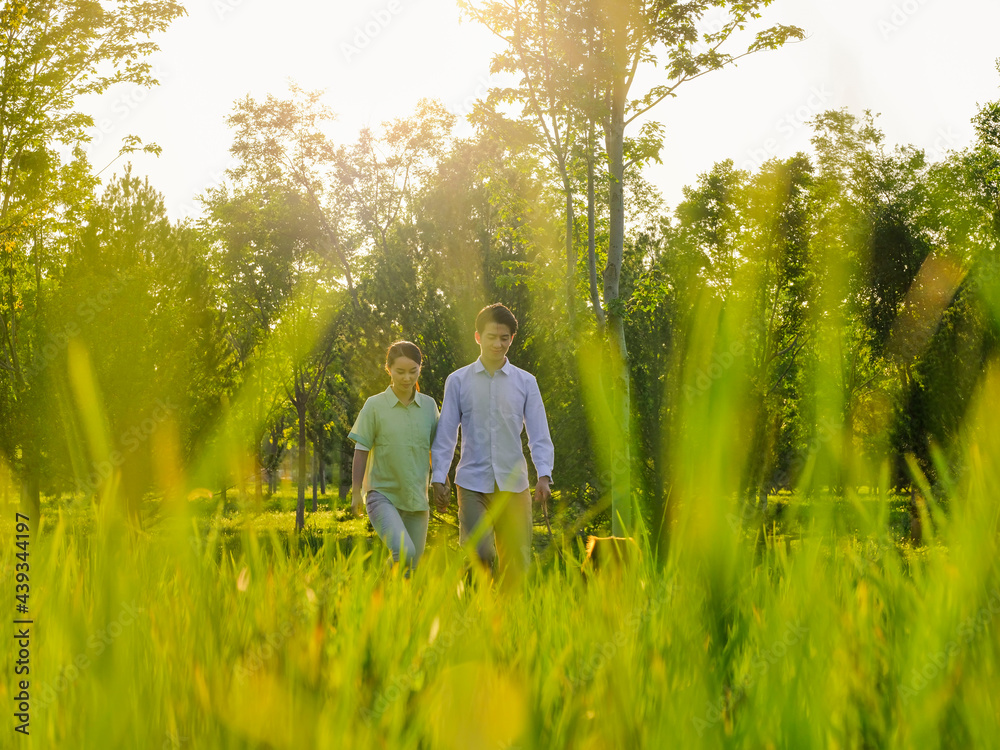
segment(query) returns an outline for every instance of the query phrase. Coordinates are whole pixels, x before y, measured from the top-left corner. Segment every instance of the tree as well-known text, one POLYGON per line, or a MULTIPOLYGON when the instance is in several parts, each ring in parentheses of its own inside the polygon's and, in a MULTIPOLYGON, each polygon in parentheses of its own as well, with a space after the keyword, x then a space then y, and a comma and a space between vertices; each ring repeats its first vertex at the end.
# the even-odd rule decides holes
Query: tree
POLYGON ((922 242, 931 247, 905 297, 886 346, 887 354, 896 364, 903 378, 895 408, 896 419, 891 437, 897 475, 909 478, 908 455, 935 489, 940 486, 951 496, 955 488, 947 484, 963 474, 961 430, 975 393, 1000 342, 998 326, 1000 261, 1000 101, 983 104, 973 119, 977 139, 968 149, 951 153, 926 169, 924 200, 912 207, 908 222, 922 242))
MULTIPOLYGON (((356 322, 363 314, 358 279, 366 239, 385 238, 390 226, 374 232, 380 213, 361 215, 371 222, 354 224, 355 205, 344 194, 343 157, 322 131, 322 124, 332 118, 332 113, 320 103, 321 93, 305 93, 293 84, 291 99, 283 100, 270 96, 261 104, 248 97, 238 103, 229 123, 235 130, 232 152, 240 161, 228 173, 235 187, 209 191, 208 200, 241 285, 233 290, 251 314, 252 323, 248 343, 254 340, 253 328, 260 331, 284 385, 285 397, 296 413, 298 448, 296 529, 303 529, 308 472, 309 416, 327 385, 329 368, 336 361, 342 372, 356 344, 351 344, 356 322), (265 267, 281 271, 275 278, 263 280, 265 267), (225 222, 233 215, 241 217, 235 231, 225 222), (342 306, 341 290, 346 294, 350 306, 342 306)), ((386 167, 399 171, 399 163, 386 167)))
MULTIPOLYGON (((574 13, 585 21, 582 26, 547 22, 546 2, 526 4, 540 13, 526 12, 519 1, 484 3, 476 13, 492 27, 505 23, 526 26, 536 24, 531 40, 545 38, 550 49, 568 49, 585 43, 592 60, 588 69, 594 76, 588 97, 571 104, 586 117, 588 110, 597 105, 604 134, 604 151, 608 170, 609 240, 603 278, 603 305, 609 349, 608 391, 612 394, 610 437, 618 446, 611 461, 613 534, 624 534, 632 529, 630 391, 625 325, 626 305, 620 294, 625 237, 625 172, 656 154, 658 125, 646 122, 636 139, 629 141, 625 131, 666 98, 674 96, 681 85, 708 73, 729 66, 744 56, 766 49, 774 49, 805 34, 796 27, 776 25, 758 33, 742 52, 731 54, 724 49, 771 0, 729 3, 710 0, 678 4, 664 0, 592 0, 578 4, 560 3, 560 18, 570 18, 574 13), (640 65, 655 66, 664 51, 667 82, 656 85, 637 97, 632 90, 640 65), (697 24, 712 7, 722 7, 729 15, 718 31, 700 32, 697 24)), ((522 55, 516 59, 521 73, 538 75, 538 56, 522 55)))
POLYGON ((293 360, 290 384, 286 386, 288 399, 296 411, 298 428, 298 454, 296 530, 301 530, 304 526, 305 493, 308 482, 307 464, 308 448, 308 424, 309 412, 323 391, 329 368, 337 356, 332 337, 333 331, 327 314, 334 304, 326 298, 326 292, 316 278, 310 280, 300 303, 290 311, 289 323, 296 354, 293 360))
MULTIPOLYGON (((507 43, 509 47, 496 55, 491 64, 491 72, 516 74, 520 77, 516 87, 491 90, 486 106, 495 123, 504 121, 495 109, 500 105, 520 104, 525 114, 525 122, 535 126, 536 146, 550 163, 560 181, 564 199, 564 237, 566 272, 566 301, 572 327, 576 306, 577 246, 575 226, 576 163, 584 147, 591 169, 593 164, 590 140, 582 141, 590 134, 594 114, 580 107, 591 90, 588 62, 589 47, 582 43, 585 28, 572 2, 529 1, 525 3, 490 2, 480 5, 465 1, 458 3, 467 15, 485 26, 507 43)), ((482 123, 486 109, 475 117, 482 123)))
MULTIPOLYGON (((99 2, 29 2, 10 0, 0 8, 0 230, 0 245, 4 250, 5 289, 0 301, 0 366, 7 380, 9 404, 20 413, 18 421, 26 431, 6 441, 9 447, 22 446, 22 458, 13 462, 19 470, 32 519, 38 519, 39 498, 41 414, 32 411, 30 394, 39 392, 29 381, 36 375, 25 370, 25 363, 35 359, 45 340, 39 323, 46 292, 41 281, 46 278, 44 246, 62 240, 91 194, 95 183, 80 145, 87 140, 86 129, 93 125, 92 118, 74 110, 79 96, 102 93, 115 84, 155 85, 147 57, 158 48, 149 38, 185 11, 174 0, 99 2), (70 147, 71 160, 64 166, 60 146, 70 147), (35 282, 28 305, 27 288, 32 278, 35 282)), ((123 152, 142 146, 136 137, 126 138, 123 152)))
MULTIPOLYGON (((672 253, 690 258, 686 293, 693 300, 679 324, 680 331, 692 329, 692 318, 704 304, 719 306, 730 320, 742 321, 718 341, 708 368, 700 368, 675 396, 678 404, 690 404, 706 396, 724 372, 739 373, 743 384, 748 436, 741 488, 748 499, 764 498, 772 480, 781 433, 786 429, 787 404, 795 402, 794 385, 799 356, 808 337, 803 318, 809 296, 807 269, 810 209, 809 191, 812 168, 805 156, 800 155, 784 162, 770 160, 755 176, 734 169, 731 161, 719 163, 709 172, 700 176, 696 187, 684 189, 685 200, 677 207, 672 253)), ((676 425, 675 440, 683 440, 683 429, 676 425)))
POLYGON ((870 111, 859 118, 842 110, 822 113, 815 119, 813 143, 816 154, 815 207, 812 253, 816 303, 812 308, 811 375, 815 397, 814 424, 824 420, 837 426, 835 439, 823 453, 816 480, 838 487, 872 477, 886 459, 890 412, 884 405, 898 402, 900 385, 909 380, 909 365, 891 354, 890 339, 906 297, 933 244, 913 223, 926 200, 924 156, 910 146, 888 149, 870 111))
POLYGON ((244 450, 252 456, 255 478, 254 494, 256 507, 261 508, 263 500, 263 472, 270 472, 269 492, 273 492, 274 440, 265 447, 265 438, 286 403, 281 360, 269 345, 271 337, 295 290, 297 259, 301 251, 301 226, 311 224, 309 217, 302 217, 302 202, 295 192, 281 184, 265 183, 218 187, 205 196, 206 215, 201 226, 213 245, 211 262, 226 320, 227 339, 234 358, 234 389, 231 395, 231 419, 244 450))
MULTIPOLYGON (((48 298, 47 326, 67 338, 66 346, 49 361, 50 386, 56 393, 74 396, 57 398, 61 441, 68 443, 69 457, 61 465, 72 466, 73 476, 67 478, 57 463, 48 473, 102 500, 109 497, 122 505, 131 524, 140 525, 140 501, 153 487, 153 479, 169 467, 157 463, 158 446, 170 444, 170 453, 183 463, 200 452, 202 426, 218 417, 220 395, 228 391, 232 370, 217 298, 207 263, 207 245, 192 226, 170 224, 161 195, 146 182, 126 173, 111 180, 98 201, 84 214, 79 238, 66 249, 63 282, 48 298), (91 380, 99 399, 99 408, 78 398, 81 377, 91 380), (74 351, 85 352, 90 367, 81 373, 81 356, 66 356, 74 351), (95 433, 94 424, 104 425, 103 436, 95 433)), ((180 462, 169 471, 183 469, 180 462)))
POLYGON ((383 382, 382 364, 387 344, 398 338, 413 339, 419 346, 420 330, 440 313, 443 301, 438 291, 440 282, 431 269, 436 249, 421 242, 418 214, 426 205, 422 197, 433 181, 440 160, 445 155, 454 118, 438 101, 420 100, 414 114, 385 123, 378 129, 364 128, 355 143, 337 150, 332 180, 343 208, 341 230, 352 237, 359 250, 359 308, 343 319, 345 366, 349 366, 353 385, 366 387, 383 382))
POLYGON ((226 121, 236 131, 231 151, 240 163, 227 173, 234 181, 257 186, 278 186, 296 195, 303 206, 302 217, 310 216, 312 226, 319 235, 317 249, 331 264, 339 267, 342 281, 356 308, 358 304, 354 278, 354 257, 358 249, 342 231, 341 215, 344 208, 331 186, 330 173, 334 166, 334 147, 322 130, 322 125, 335 117, 321 102, 322 92, 305 92, 294 84, 290 84, 291 98, 283 100, 270 94, 262 104, 248 96, 236 104, 234 113, 226 121))

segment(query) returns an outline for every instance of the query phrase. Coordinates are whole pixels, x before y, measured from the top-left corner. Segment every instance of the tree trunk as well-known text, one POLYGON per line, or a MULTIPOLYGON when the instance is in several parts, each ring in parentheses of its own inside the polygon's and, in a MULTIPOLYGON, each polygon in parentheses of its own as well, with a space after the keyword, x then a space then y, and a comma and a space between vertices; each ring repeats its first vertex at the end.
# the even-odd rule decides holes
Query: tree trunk
POLYGON ((21 512, 29 517, 28 524, 33 537, 37 537, 37 530, 41 528, 40 515, 40 484, 39 477, 36 471, 29 469, 23 479, 21 491, 21 512))
POLYGON ((590 295, 591 302, 597 322, 598 332, 603 333, 605 319, 597 282, 596 259, 596 205, 594 163, 594 134, 593 119, 588 125, 587 166, 587 201, 588 223, 588 268, 590 295))
POLYGON ((613 420, 611 460, 612 494, 612 534, 616 536, 628 536, 632 529, 630 422, 630 400, 628 359, 624 328, 624 305, 619 296, 619 289, 624 247, 624 123, 626 96, 626 82, 622 74, 617 77, 612 93, 611 110, 606 126, 606 145, 609 173, 609 242, 607 264, 604 270, 604 296, 608 341, 611 356, 609 366, 613 420))
POLYGON ((351 487, 351 465, 349 462, 353 460, 353 448, 346 444, 350 441, 345 437, 341 443, 341 448, 339 466, 339 477, 338 498, 339 504, 344 504, 347 497, 348 491, 351 487))
POLYGON ((923 532, 920 511, 925 501, 914 483, 910 485, 910 499, 908 505, 908 509, 910 517, 910 541, 917 546, 923 544, 923 532))
POLYGON ((756 504, 761 493, 766 493, 766 468, 768 461, 768 453, 771 449, 768 431, 770 422, 767 412, 766 397, 757 398, 756 409, 752 417, 752 425, 749 438, 749 447, 747 451, 745 465, 740 487, 742 500, 751 506, 756 504))
POLYGON ((316 446, 314 440, 312 454, 311 458, 312 462, 312 512, 317 512, 317 494, 318 486, 317 465, 316 446))
POLYGON ((263 505, 263 489, 262 491, 263 479, 262 475, 263 469, 263 464, 261 456, 261 441, 257 441, 254 452, 254 458, 253 462, 255 478, 255 507, 258 512, 262 511, 263 505))
POLYGON ((566 248, 566 288, 568 317, 571 331, 575 331, 576 325, 575 282, 575 274, 577 262, 575 236, 575 229, 574 196, 566 165, 562 164, 564 189, 566 204, 565 228, 566 236, 565 242, 566 248))
POLYGON ((316 451, 318 466, 320 494, 325 496, 326 492, 325 461, 325 454, 324 431, 322 427, 317 431, 316 451))
POLYGON ((281 456, 283 452, 282 442, 284 430, 284 416, 272 425, 269 431, 267 457, 268 457, 268 476, 269 496, 272 496, 277 490, 279 485, 281 464, 281 456))
POLYGON ((305 396, 300 386, 296 384, 297 397, 295 402, 298 421, 299 448, 298 455, 296 521, 296 532, 304 528, 305 497, 305 490, 308 479, 307 466, 306 409, 305 396))
POLYGON ((236 467, 238 472, 236 480, 238 495, 241 506, 245 505, 247 501, 246 473, 247 469, 247 456, 241 451, 236 462, 236 467))

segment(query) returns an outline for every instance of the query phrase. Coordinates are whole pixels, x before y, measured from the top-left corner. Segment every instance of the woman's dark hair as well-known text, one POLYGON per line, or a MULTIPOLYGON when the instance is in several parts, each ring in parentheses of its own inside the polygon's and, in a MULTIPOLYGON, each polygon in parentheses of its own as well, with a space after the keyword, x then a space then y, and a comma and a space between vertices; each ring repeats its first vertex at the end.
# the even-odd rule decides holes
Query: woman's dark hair
MULTIPOLYGON (((422 353, 418 346, 410 341, 400 340, 390 345, 387 351, 385 367, 388 372, 395 360, 401 357, 405 357, 415 361, 419 367, 422 363, 422 353)), ((419 383, 414 383, 414 395, 419 389, 419 383)))
POLYGON ((518 324, 514 314, 505 306, 501 303, 494 303, 483 308, 476 317, 476 331, 481 334, 485 328, 490 323, 495 323, 507 326, 512 336, 517 332, 518 324))

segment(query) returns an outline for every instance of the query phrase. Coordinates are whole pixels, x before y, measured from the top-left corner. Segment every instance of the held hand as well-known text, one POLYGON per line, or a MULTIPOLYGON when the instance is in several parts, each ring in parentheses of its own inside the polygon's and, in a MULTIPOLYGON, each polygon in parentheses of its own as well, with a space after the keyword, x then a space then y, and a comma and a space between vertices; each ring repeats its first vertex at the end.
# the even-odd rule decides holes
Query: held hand
POLYGON ((434 492, 434 500, 437 510, 442 513, 446 511, 449 503, 450 495, 450 490, 448 485, 439 482, 435 482, 432 484, 434 492))
POLYGON ((547 516, 548 510, 548 502, 551 496, 550 484, 550 480, 548 476, 538 477, 534 495, 534 500, 541 505, 544 514, 547 516))

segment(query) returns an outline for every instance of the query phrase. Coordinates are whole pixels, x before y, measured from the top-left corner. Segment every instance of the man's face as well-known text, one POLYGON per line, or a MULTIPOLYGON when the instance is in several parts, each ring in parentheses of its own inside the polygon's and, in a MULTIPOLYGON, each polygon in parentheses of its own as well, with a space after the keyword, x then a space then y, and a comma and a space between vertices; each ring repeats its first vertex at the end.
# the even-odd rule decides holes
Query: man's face
POLYGON ((487 324, 482 332, 476 332, 476 340, 480 347, 482 359, 486 362, 495 363, 502 363, 509 349, 514 338, 507 325, 492 322, 487 324))

